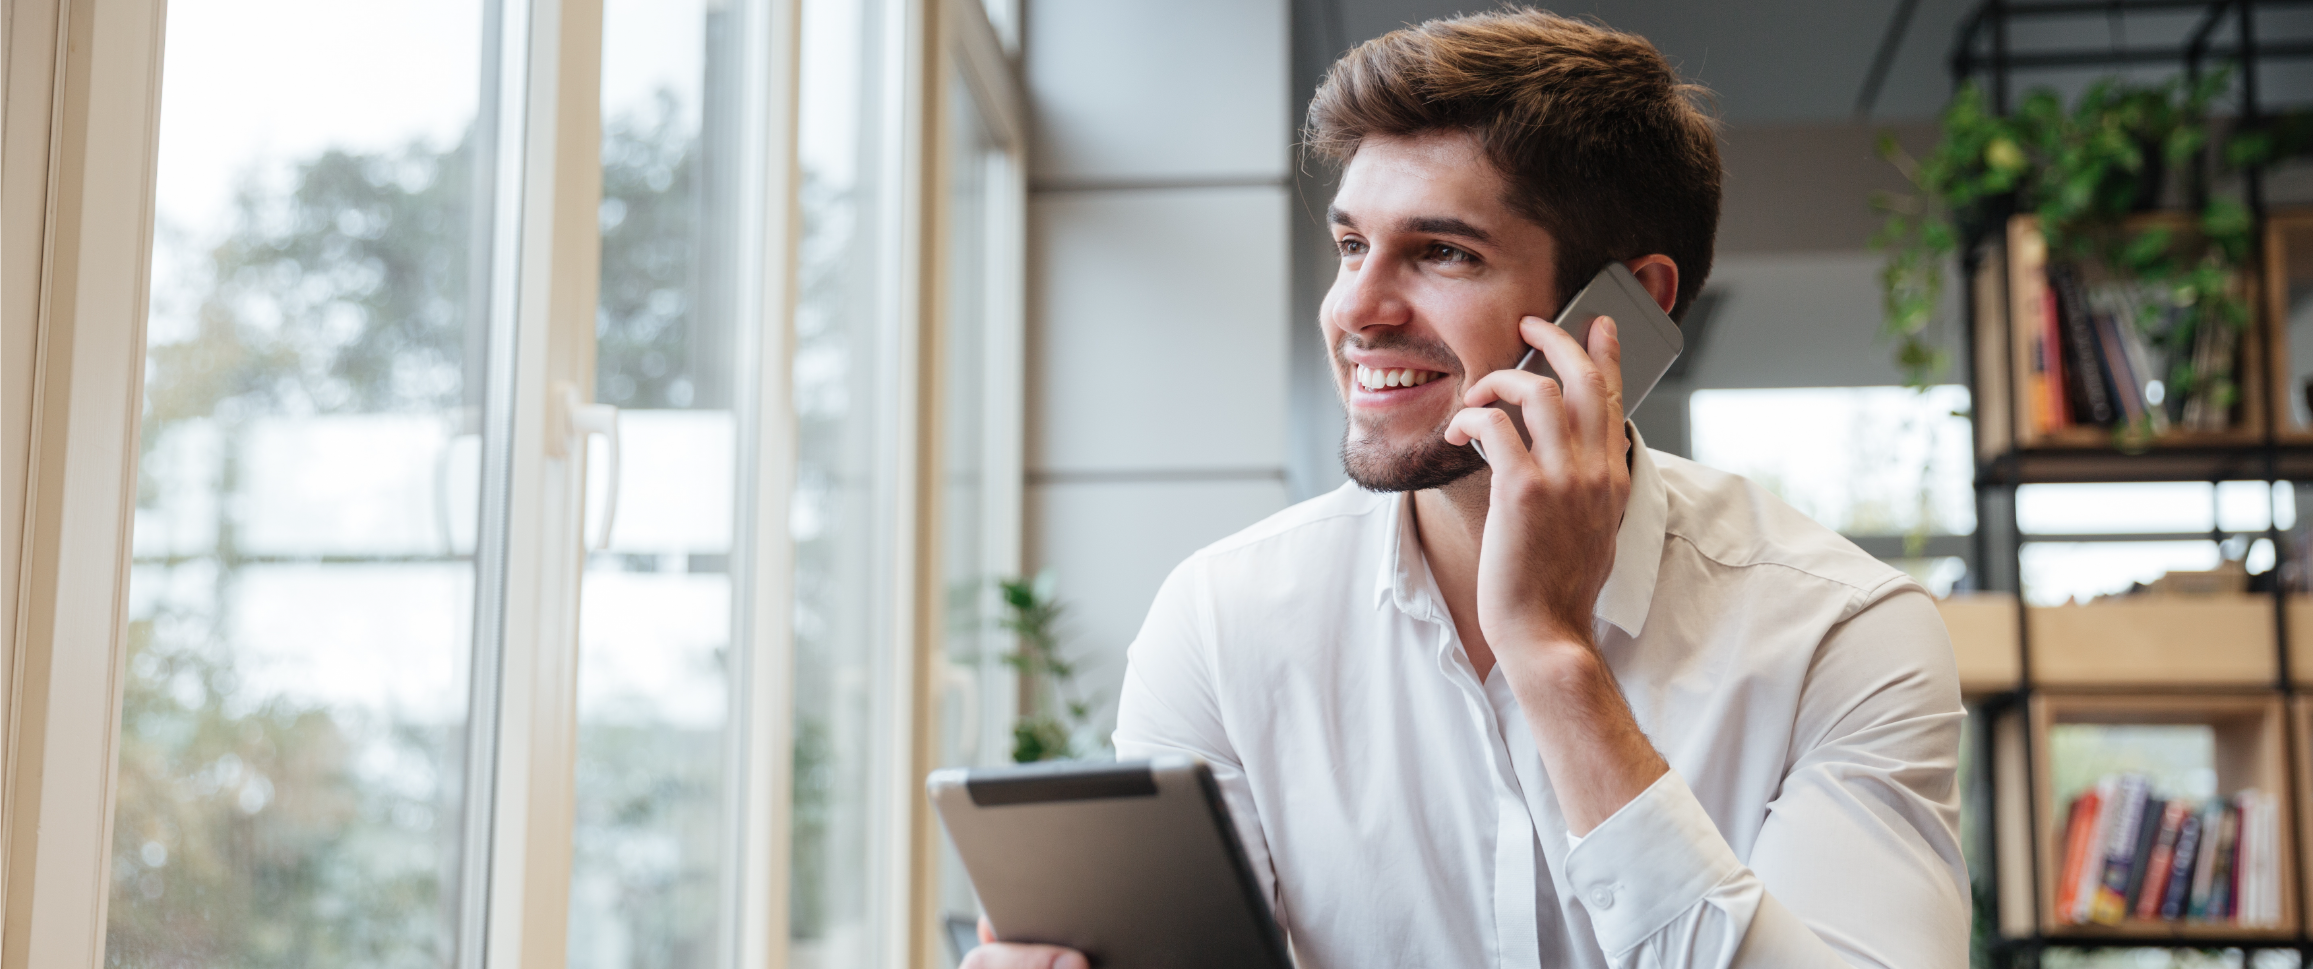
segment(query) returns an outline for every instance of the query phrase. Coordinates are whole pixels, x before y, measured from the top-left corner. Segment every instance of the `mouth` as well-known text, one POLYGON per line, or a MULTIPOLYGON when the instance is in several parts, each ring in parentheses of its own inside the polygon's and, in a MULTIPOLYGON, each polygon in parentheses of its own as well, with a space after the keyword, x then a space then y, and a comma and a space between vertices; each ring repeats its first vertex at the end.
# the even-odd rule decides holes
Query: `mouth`
POLYGON ((1385 393, 1416 388, 1445 376, 1442 372, 1412 368, 1373 368, 1362 365, 1355 365, 1352 377, 1358 387, 1370 393, 1385 393))

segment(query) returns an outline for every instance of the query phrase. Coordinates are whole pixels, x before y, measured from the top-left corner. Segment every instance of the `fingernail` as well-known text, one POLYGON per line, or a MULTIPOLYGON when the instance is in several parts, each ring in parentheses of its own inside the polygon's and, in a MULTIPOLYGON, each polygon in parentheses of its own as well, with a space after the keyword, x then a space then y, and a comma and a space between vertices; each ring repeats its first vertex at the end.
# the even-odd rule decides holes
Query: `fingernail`
POLYGON ((1085 956, 1073 951, 1067 951, 1056 957, 1052 964, 1051 969, 1090 969, 1085 956))

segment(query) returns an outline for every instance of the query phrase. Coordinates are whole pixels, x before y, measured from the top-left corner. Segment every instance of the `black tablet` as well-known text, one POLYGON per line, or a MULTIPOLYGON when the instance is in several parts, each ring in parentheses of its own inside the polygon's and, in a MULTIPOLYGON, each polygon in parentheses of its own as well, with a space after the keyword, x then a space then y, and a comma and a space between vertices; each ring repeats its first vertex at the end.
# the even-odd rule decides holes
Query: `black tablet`
POLYGON ((927 780, 928 793, 963 861, 997 938, 1005 941, 1056 944, 1084 952, 1094 967, 1121 969, 1293 968, 1286 944, 1238 839, 1217 785, 1203 762, 1189 758, 1160 758, 1154 761, 1051 764, 934 772, 927 780))

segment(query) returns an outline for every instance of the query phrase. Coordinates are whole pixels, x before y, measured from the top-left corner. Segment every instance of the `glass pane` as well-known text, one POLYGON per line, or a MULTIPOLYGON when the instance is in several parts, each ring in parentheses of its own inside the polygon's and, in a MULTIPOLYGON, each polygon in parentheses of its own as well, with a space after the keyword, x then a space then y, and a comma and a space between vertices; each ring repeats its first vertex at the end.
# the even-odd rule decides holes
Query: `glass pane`
POLYGON ((839 969, 883 963, 886 949, 904 940, 877 938, 878 873, 903 846, 874 835, 883 809, 900 797, 920 797, 920 786, 902 792, 880 785, 898 717, 876 684, 890 682, 893 600, 891 549, 898 487, 892 456, 900 445, 890 428, 896 361, 885 297, 894 287, 895 260, 882 227, 895 192, 882 183, 884 79, 877 44, 885 16, 878 0, 805 0, 802 10, 800 136, 802 235, 793 378, 798 452, 796 492, 789 522, 796 545, 794 766, 790 888, 791 964, 796 969, 839 969))
MULTIPOLYGON (((729 915, 723 892, 734 847, 726 804, 733 631, 732 571, 736 454, 734 390, 739 378, 732 297, 735 173, 728 162, 731 91, 719 84, 736 53, 729 6, 700 0, 609 0, 604 7, 602 251, 595 398, 620 408, 619 502, 609 550, 590 554, 581 594, 577 808, 567 962, 584 969, 723 965, 729 915)), ((599 538, 610 469, 600 446, 591 461, 589 534, 599 538)))
POLYGON ((107 943, 108 966, 431 967, 452 961, 474 589, 483 284, 486 223, 475 146, 485 10, 482 0, 234 2, 178 0, 168 15, 147 374, 107 943))
POLYGON ((2127 592, 2139 583, 2150 584, 2170 571, 2202 571, 2216 568, 2223 560, 2218 543, 2211 541, 2136 541, 2127 542, 2033 542, 2023 545, 2020 555, 2024 593, 2029 605, 2056 606, 2070 600, 2084 603, 2093 597, 2127 592))
POLYGON ((2209 532, 2216 522, 2217 499, 2211 484, 2204 482, 2153 482, 2149 483, 2101 483, 2024 485, 2017 488, 2016 511, 2019 528, 2025 534, 2089 534, 2209 532))
MULTIPOLYGON (((997 681, 1011 673, 1002 656, 1011 647, 995 633, 997 567, 985 537, 986 513, 993 491, 988 460, 991 442, 984 401, 989 390, 988 305, 991 239, 989 186, 993 167, 1004 163, 963 77, 952 74, 948 81, 944 260, 941 437, 942 443, 941 539, 942 579, 948 610, 943 626, 947 664, 942 703, 940 766, 990 764, 1008 761, 1004 731, 986 725, 1008 723, 1010 711, 993 709, 1008 694, 997 681)), ((943 832, 940 889, 945 918, 974 921, 977 911, 969 880, 943 832)))
POLYGON ((1901 387, 1705 390, 1690 396, 1690 430, 1695 461, 1747 477, 1828 527, 1849 535, 1970 534, 1975 529, 1967 388, 1948 384, 1921 392, 1901 387))

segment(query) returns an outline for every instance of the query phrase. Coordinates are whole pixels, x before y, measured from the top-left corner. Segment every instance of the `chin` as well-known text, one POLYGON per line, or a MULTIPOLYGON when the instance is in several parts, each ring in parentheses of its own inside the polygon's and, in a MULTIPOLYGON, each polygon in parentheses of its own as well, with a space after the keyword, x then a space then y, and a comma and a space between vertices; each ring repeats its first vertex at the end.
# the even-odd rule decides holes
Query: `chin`
POLYGON ((1375 439, 1378 435, 1361 435, 1353 422, 1345 433, 1342 449, 1342 463, 1347 476, 1361 487, 1373 492, 1408 492, 1444 487, 1485 468, 1485 462, 1472 447, 1452 445, 1443 438, 1442 429, 1411 444, 1394 445, 1375 439))

